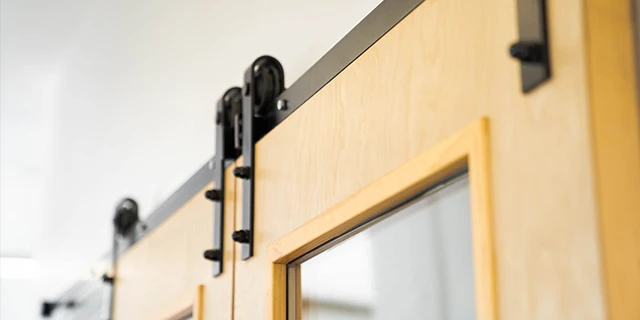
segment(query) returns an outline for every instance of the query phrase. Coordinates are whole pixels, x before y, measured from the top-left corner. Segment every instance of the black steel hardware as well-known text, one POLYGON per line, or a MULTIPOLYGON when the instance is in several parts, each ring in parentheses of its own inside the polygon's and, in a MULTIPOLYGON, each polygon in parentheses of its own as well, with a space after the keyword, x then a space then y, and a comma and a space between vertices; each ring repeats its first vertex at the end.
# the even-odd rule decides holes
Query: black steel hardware
POLYGON ((251 172, 250 167, 236 167, 233 172, 235 177, 242 179, 250 179, 250 176, 251 172))
POLYGON ((539 43, 527 42, 519 42, 514 44, 510 48, 510 55, 515 58, 523 62, 536 63, 543 63, 545 54, 545 46, 539 43))
POLYGON ((53 302, 49 302, 45 301, 44 303, 43 301, 41 315, 46 318, 46 317, 50 317, 55 309, 57 308, 58 304, 59 303, 53 302))
POLYGON ((214 277, 220 275, 223 271, 224 215, 224 200, 225 168, 227 160, 232 160, 238 157, 240 149, 235 147, 234 140, 235 133, 234 129, 235 119, 239 118, 242 111, 242 93, 240 87, 233 87, 226 91, 217 103, 216 108, 216 154, 211 163, 213 167, 213 180, 216 188, 205 192, 205 198, 214 201, 214 208, 213 245, 212 249, 207 250, 203 253, 205 259, 212 261, 212 274, 214 277))
POLYGON ((203 257, 206 259, 212 261, 220 262, 222 257, 222 250, 210 249, 205 251, 204 250, 203 257))
POLYGON ((41 314, 43 317, 47 318, 51 316, 54 310, 61 306, 70 309, 74 308, 76 304, 75 301, 59 302, 46 301, 42 303, 41 314))
POLYGON ((124 198, 116 208, 116 213, 113 220, 114 226, 116 231, 118 235, 124 236, 128 234, 137 224, 139 222, 138 209, 137 203, 133 200, 129 198, 124 198))
MULTIPOLYGON (((109 315, 108 319, 112 319, 113 315, 113 309, 115 294, 113 284, 117 275, 116 262, 119 252, 119 247, 117 237, 133 239, 135 238, 135 227, 140 224, 139 215, 139 209, 136 201, 130 198, 124 198, 116 207, 116 212, 113 219, 114 229, 112 244, 112 262, 113 277, 106 274, 102 276, 103 282, 112 285, 111 290, 109 311, 109 315)), ((146 230, 146 224, 142 223, 141 227, 146 230)))
POLYGON ((232 235, 232 239, 236 242, 241 243, 249 243, 250 239, 251 239, 250 234, 251 233, 247 230, 237 230, 239 231, 234 231, 232 235))
POLYGON ((114 277, 110 276, 107 274, 103 274, 101 278, 103 282, 109 284, 113 284, 114 282, 114 277))
POLYGON ((511 46, 509 50, 510 55, 521 62, 521 71, 522 91, 525 93, 532 91, 536 87, 549 79, 551 75, 549 49, 547 31, 546 0, 518 0, 519 41, 511 46))
POLYGON ((222 194, 221 190, 212 189, 205 192, 205 197, 210 200, 213 201, 221 201, 222 199, 222 194))
POLYGON ((253 256, 254 200, 254 182, 255 178, 254 163, 254 146, 260 137, 273 128, 273 119, 271 115, 276 109, 276 99, 284 90, 284 71, 281 65, 275 58, 268 56, 262 56, 255 60, 245 73, 244 80, 242 111, 241 117, 236 117, 236 137, 234 141, 242 145, 243 165, 233 170, 236 177, 243 179, 242 222, 242 230, 237 231, 232 235, 233 240, 242 244, 242 259, 245 260, 253 256))
POLYGON ((284 99, 281 99, 277 101, 277 110, 282 111, 286 111, 288 108, 288 101, 284 99))

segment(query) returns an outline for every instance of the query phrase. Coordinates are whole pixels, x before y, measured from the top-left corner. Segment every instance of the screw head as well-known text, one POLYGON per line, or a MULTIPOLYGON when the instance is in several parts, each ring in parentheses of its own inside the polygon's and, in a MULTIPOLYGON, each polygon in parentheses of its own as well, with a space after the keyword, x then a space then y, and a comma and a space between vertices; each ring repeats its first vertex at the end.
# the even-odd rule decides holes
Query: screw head
POLYGON ((113 284, 114 280, 114 277, 110 276, 106 274, 103 274, 101 278, 104 283, 113 284))
POLYGON ((279 111, 283 111, 288 109, 288 101, 284 99, 281 99, 277 101, 277 108, 279 111))
POLYGON ((211 190, 207 190, 205 193, 205 197, 210 200, 213 201, 221 201, 222 199, 222 193, 220 190, 212 189, 211 190))
POLYGON ((50 317, 55 309, 58 307, 59 303, 57 302, 52 302, 46 301, 42 303, 41 315, 46 318, 50 317))
POLYGON ((249 243, 250 238, 250 234, 248 230, 243 230, 245 229, 241 230, 238 230, 233 232, 232 237, 233 241, 240 243, 249 243))
POLYGON ((534 42, 517 42, 512 45, 509 49, 509 53, 512 57, 517 59, 522 62, 533 63, 539 63, 544 62, 545 51, 545 47, 542 43, 534 42))
POLYGON ((248 179, 250 179, 251 175, 251 171, 250 167, 236 167, 233 172, 235 177, 247 180, 248 179))
POLYGON ((206 259, 212 261, 220 261, 221 257, 221 250, 215 249, 210 249, 205 251, 204 250, 203 257, 206 259))

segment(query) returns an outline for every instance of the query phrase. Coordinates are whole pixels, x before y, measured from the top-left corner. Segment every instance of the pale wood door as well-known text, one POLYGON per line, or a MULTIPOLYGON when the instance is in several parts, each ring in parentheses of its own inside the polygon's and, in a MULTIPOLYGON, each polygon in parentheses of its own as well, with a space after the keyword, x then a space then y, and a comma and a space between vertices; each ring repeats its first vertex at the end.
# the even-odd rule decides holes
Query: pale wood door
MULTIPOLYGON (((274 308, 282 308, 286 298, 273 302, 272 281, 279 273, 272 268, 268 248, 308 224, 315 218, 331 212, 410 161, 433 149, 484 117, 487 122, 487 180, 492 193, 485 198, 492 214, 489 225, 495 286, 487 302, 478 304, 492 310, 479 312, 479 319, 639 319, 640 304, 634 303, 640 295, 640 275, 632 262, 640 258, 640 246, 634 246, 633 230, 638 230, 640 163, 630 12, 627 1, 548 1, 548 23, 553 76, 550 81, 526 95, 521 92, 520 65, 507 54, 508 46, 518 40, 515 0, 478 1, 431 0, 418 7, 256 145, 254 257, 243 261, 236 255, 234 281, 234 320, 252 320, 270 317, 274 308)), ((241 182, 236 180, 236 212, 241 212, 241 182)), ((241 214, 236 214, 236 226, 241 225, 241 214)))

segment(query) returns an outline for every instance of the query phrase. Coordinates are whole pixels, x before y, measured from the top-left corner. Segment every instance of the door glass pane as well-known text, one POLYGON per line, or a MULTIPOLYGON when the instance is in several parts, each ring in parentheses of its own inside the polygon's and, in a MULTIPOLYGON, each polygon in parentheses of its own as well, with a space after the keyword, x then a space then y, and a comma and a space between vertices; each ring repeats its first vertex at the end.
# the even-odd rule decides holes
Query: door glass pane
POLYGON ((365 319, 370 320, 407 319, 462 320, 475 319, 474 292, 469 190, 468 179, 465 175, 417 198, 358 229, 317 255, 313 253, 289 265, 288 283, 289 291, 289 319, 320 320, 365 319))

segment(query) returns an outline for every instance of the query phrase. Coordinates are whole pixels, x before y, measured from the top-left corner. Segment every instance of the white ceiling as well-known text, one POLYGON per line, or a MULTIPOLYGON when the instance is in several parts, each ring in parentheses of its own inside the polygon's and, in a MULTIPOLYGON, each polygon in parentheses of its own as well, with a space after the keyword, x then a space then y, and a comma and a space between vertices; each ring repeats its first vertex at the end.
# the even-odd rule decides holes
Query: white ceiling
POLYGON ((288 86, 305 71, 382 0, 330 1, 260 0, 189 0, 183 1, 159 0, 0 0, 0 257, 31 257, 41 266, 36 290, 40 296, 54 298, 75 280, 90 276, 89 269, 109 248, 114 205, 124 196, 133 196, 140 204, 143 216, 147 215, 214 154, 213 105, 224 90, 240 83, 245 68, 259 55, 272 54, 284 64, 288 86))

